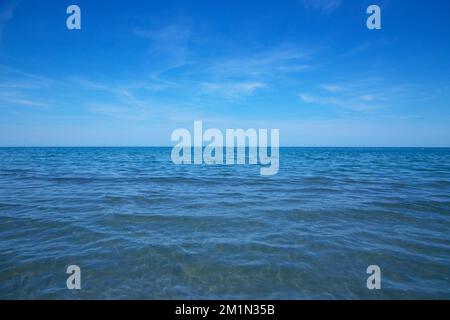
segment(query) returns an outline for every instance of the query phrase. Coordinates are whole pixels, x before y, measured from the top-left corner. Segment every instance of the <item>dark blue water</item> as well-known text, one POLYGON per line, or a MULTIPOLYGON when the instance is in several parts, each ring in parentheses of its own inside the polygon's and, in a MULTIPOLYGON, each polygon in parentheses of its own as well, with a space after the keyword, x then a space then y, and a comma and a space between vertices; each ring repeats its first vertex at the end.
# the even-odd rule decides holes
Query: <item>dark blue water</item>
POLYGON ((171 148, 0 148, 0 298, 63 298, 225 299, 256 298, 261 299, 354 298, 450 298, 450 149, 392 149, 288 148, 280 150, 280 172, 272 177, 260 176, 258 165, 213 166, 173 165, 170 158, 171 148), (68 290, 66 286, 66 267, 72 264, 79 265, 82 271, 82 290, 68 290), (374 264, 380 266, 382 274, 381 290, 368 290, 366 268, 374 264))

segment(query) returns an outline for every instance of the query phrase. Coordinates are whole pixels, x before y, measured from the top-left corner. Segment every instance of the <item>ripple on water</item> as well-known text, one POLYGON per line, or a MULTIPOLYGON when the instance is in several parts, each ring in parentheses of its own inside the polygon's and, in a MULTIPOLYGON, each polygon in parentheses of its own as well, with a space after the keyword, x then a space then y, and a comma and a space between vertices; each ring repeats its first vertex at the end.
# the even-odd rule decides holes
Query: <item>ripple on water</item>
POLYGON ((0 148, 0 298, 84 298, 219 299, 388 298, 450 298, 450 149, 285 148, 281 150, 280 173, 273 177, 260 177, 258 168, 253 166, 175 166, 170 161, 170 148, 0 148), (82 269, 84 289, 78 292, 67 291, 65 268, 70 264, 78 264, 82 269), (369 293, 365 285, 367 265, 376 264, 382 268, 383 291, 369 293))

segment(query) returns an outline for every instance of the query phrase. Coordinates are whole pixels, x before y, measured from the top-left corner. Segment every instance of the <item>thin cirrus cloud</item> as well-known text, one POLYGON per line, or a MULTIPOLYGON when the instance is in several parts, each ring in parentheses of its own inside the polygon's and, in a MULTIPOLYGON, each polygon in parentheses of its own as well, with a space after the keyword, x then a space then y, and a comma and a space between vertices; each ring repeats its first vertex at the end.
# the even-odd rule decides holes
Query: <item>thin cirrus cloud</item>
POLYGON ((314 95, 303 93, 299 94, 300 100, 305 103, 315 105, 332 106, 350 109, 354 111, 362 112, 369 111, 376 109, 376 107, 382 107, 372 101, 368 101, 359 97, 353 97, 349 98, 343 97, 326 97, 314 95))
POLYGON ((319 87, 329 92, 338 92, 345 91, 345 87, 341 86, 343 85, 329 84, 324 84, 319 87))
POLYGON ((306 9, 313 11, 318 11, 324 14, 329 14, 331 13, 340 7, 342 3, 342 0, 301 0, 302 4, 306 7, 306 9))
POLYGON ((225 55, 204 61, 201 66, 197 66, 192 62, 188 75, 196 75, 203 80, 199 84, 201 94, 216 95, 221 98, 230 99, 234 99, 253 95, 263 90, 276 85, 281 79, 285 82, 289 81, 289 77, 311 70, 313 68, 309 61, 314 58, 311 52, 299 47, 290 46, 292 47, 284 47, 265 49, 260 50, 260 52, 253 54, 238 54, 233 56, 225 55))
POLYGON ((243 49, 237 51, 235 46, 231 49, 206 34, 200 34, 187 23, 170 23, 163 27, 149 28, 135 27, 132 32, 136 37, 147 40, 149 54, 159 60, 155 68, 150 74, 149 78, 140 80, 145 84, 144 88, 156 91, 171 90, 175 89, 179 92, 190 92, 195 94, 214 96, 223 99, 238 99, 253 95, 260 91, 269 87, 278 77, 290 74, 297 74, 311 69, 310 60, 312 56, 311 50, 295 45, 286 44, 269 48, 264 47, 253 50, 243 49), (200 51, 195 44, 199 42, 212 47, 222 47, 221 53, 205 57, 205 46, 200 51))
POLYGON ((3 34, 3 30, 7 22, 11 20, 13 18, 13 14, 15 9, 18 4, 19 1, 13 0, 15 1, 1 1, 3 2, 0 6, 0 43, 2 40, 3 34))
POLYGON ((184 91, 197 92, 202 95, 216 96, 222 99, 237 99, 255 94, 260 91, 269 87, 279 78, 287 75, 301 73, 312 69, 311 61, 315 55, 312 49, 301 47, 297 44, 287 44, 268 48, 264 47, 253 50, 237 50, 235 46, 231 52, 225 47, 220 54, 209 57, 204 56, 204 49, 200 51, 189 45, 198 41, 205 41, 214 48, 222 44, 204 34, 200 35, 187 24, 175 23, 163 27, 151 28, 134 27, 133 34, 138 37, 147 40, 149 54, 159 59, 156 69, 151 72, 149 79, 141 79, 141 83, 145 84, 142 88, 161 90, 171 90, 175 88, 180 92, 184 91), (170 73, 167 71, 176 70, 170 73))
POLYGON ((285 46, 273 49, 262 49, 259 53, 242 55, 237 57, 221 57, 211 60, 205 68, 210 73, 222 77, 257 77, 294 72, 302 72, 312 67, 308 63, 311 59, 313 55, 311 51, 298 46, 285 46))
POLYGON ((191 38, 191 28, 188 24, 177 22, 179 23, 170 23, 160 27, 152 28, 135 27, 133 30, 134 35, 148 42, 148 49, 151 56, 155 57, 159 60, 159 64, 155 69, 156 74, 160 74, 168 70, 184 65, 186 62, 186 58, 189 42, 191 38))
POLYGON ((12 93, 8 94, 0 94, 0 101, 4 104, 20 105, 24 106, 37 107, 47 107, 49 104, 45 102, 33 100, 23 96, 22 94, 18 93, 12 93))
POLYGON ((134 27, 132 31, 136 37, 146 40, 149 53, 164 62, 171 61, 171 65, 183 66, 213 73, 220 75, 252 75, 275 71, 290 72, 296 72, 303 71, 309 67, 305 62, 312 54, 311 50, 301 47, 297 44, 269 47, 257 47, 252 50, 245 49, 237 50, 238 44, 234 44, 229 48, 211 35, 197 32, 188 23, 167 23, 163 26, 150 28, 134 27), (208 47, 222 47, 223 54, 215 54, 212 58, 205 58, 204 54, 208 47), (203 49, 195 48, 200 42, 203 49))
POLYGON ((42 92, 45 90, 51 89, 52 84, 51 80, 45 77, 25 72, 2 65, 0 65, 0 101, 1 105, 13 106, 14 105, 36 107, 46 107, 50 104, 41 98, 42 92))
POLYGON ((147 120, 151 115, 150 111, 147 109, 145 109, 134 106, 113 105, 104 103, 105 104, 93 103, 89 105, 91 112, 103 115, 125 121, 130 122, 135 122, 147 120))
POLYGON ((85 102, 90 112, 126 121, 140 121, 147 120, 150 116, 152 107, 151 109, 148 102, 135 94, 132 89, 132 85, 128 82, 128 86, 123 84, 112 85, 79 77, 77 77, 70 80, 80 85, 85 89, 94 93, 94 97, 85 102), (106 95, 99 95, 95 93, 105 93, 106 95), (104 102, 106 98, 109 102, 104 102))
POLYGON ((94 81, 81 77, 76 77, 71 80, 73 80, 84 88, 98 91, 102 91, 107 93, 111 93, 120 96, 127 97, 131 98, 133 96, 129 88, 125 86, 119 85, 121 86, 113 86, 94 81))
POLYGON ((317 90, 309 92, 302 92, 298 95, 301 102, 308 105, 331 106, 349 109, 355 111, 370 111, 383 108, 385 104, 398 98, 400 90, 396 90, 402 86, 393 87, 386 84, 380 79, 367 79, 350 82, 346 84, 330 84, 330 83, 319 85, 317 90))
POLYGON ((51 87, 53 81, 47 77, 42 76, 20 70, 3 65, 0 65, 0 88, 13 88, 20 89, 18 88, 27 89, 43 89, 51 87))
POLYGON ((201 84, 201 92, 208 94, 217 94, 229 98, 239 98, 244 96, 248 96, 254 94, 258 89, 262 89, 267 87, 266 83, 256 82, 248 82, 226 83, 215 83, 207 82, 201 84))

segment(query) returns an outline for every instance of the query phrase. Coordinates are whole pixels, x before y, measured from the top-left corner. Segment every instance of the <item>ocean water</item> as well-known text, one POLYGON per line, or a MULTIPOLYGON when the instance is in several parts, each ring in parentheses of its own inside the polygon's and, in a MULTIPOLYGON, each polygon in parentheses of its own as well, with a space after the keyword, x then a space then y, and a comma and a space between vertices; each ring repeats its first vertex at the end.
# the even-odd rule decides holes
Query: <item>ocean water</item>
POLYGON ((280 153, 280 172, 272 177, 260 176, 258 165, 173 165, 169 148, 0 148, 0 299, 259 299, 450 299, 450 149, 340 148, 281 148, 280 153), (81 290, 68 290, 66 268, 73 264, 81 267, 81 290), (377 264, 381 269, 381 290, 368 290, 366 267, 377 264))

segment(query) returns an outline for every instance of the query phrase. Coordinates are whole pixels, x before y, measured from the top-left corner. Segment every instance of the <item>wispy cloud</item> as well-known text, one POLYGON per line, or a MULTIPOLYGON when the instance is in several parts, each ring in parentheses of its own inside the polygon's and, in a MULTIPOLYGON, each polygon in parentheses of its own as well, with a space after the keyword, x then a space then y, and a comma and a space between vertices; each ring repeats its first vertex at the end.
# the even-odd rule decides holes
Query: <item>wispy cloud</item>
POLYGON ((4 27, 7 22, 12 19, 14 10, 17 5, 19 1, 15 0, 13 1, 1 1, 3 2, 0 6, 0 43, 2 40, 4 27))
POLYGON ((222 98, 236 99, 252 95, 263 89, 268 88, 275 84, 282 79, 285 83, 290 75, 295 76, 313 67, 309 64, 312 55, 311 51, 296 47, 281 47, 273 49, 263 49, 256 53, 235 54, 232 58, 228 55, 220 57, 215 57, 202 62, 202 65, 192 69, 188 74, 196 78, 202 79, 199 84, 201 94, 217 95, 222 98))
POLYGON ((47 77, 42 76, 30 73, 3 65, 0 65, 0 88, 8 88, 37 89, 48 88, 52 85, 52 80, 47 77))
POLYGON ((210 94, 215 94, 220 95, 227 98, 240 98, 244 96, 248 96, 254 94, 256 90, 265 88, 268 86, 264 83, 258 82, 245 82, 229 83, 207 82, 201 84, 201 89, 203 93, 210 94))
POLYGON ((18 105, 36 107, 47 107, 49 104, 36 98, 31 97, 25 93, 20 91, 4 91, 0 90, 0 105, 18 105))
POLYGON ((150 28, 142 27, 135 27, 133 30, 134 35, 147 41, 149 46, 149 53, 151 57, 157 59, 158 63, 154 65, 153 78, 159 79, 159 76, 166 71, 182 66, 186 63, 188 48, 191 37, 191 28, 189 24, 181 21, 170 23, 166 23, 162 26, 150 28))
POLYGON ((302 47, 297 44, 285 43, 269 47, 260 47, 253 50, 244 49, 236 50, 235 45, 230 53, 226 47, 218 54, 210 56, 199 55, 195 45, 196 41, 205 41, 212 47, 222 46, 213 39, 209 39, 207 35, 200 36, 193 33, 188 24, 170 24, 163 28, 149 29, 135 28, 133 31, 136 36, 149 40, 150 54, 155 55, 157 59, 156 69, 152 71, 147 79, 141 79, 140 87, 154 91, 171 89, 180 92, 195 92, 200 88, 200 94, 216 95, 222 98, 235 99, 255 94, 258 90, 266 88, 281 78, 309 71, 314 67, 312 61, 317 51, 310 47, 302 47))
POLYGON ((91 112, 104 115, 118 119, 130 122, 134 122, 147 120, 151 115, 149 110, 140 108, 133 106, 116 105, 96 103, 91 103, 89 106, 91 112))
POLYGON ((396 94, 396 88, 399 89, 399 87, 389 86, 381 79, 374 78, 344 83, 323 84, 318 86, 318 90, 311 90, 311 92, 300 92, 299 97, 303 103, 315 105, 333 106, 350 109, 356 111, 368 111, 383 108, 385 104, 394 99, 396 94))
MULTIPOLYGON (((108 95, 102 95, 94 94, 93 97, 86 101, 85 105, 90 112, 110 117, 129 122, 135 122, 147 120, 156 113, 157 109, 154 104, 140 94, 136 93, 136 89, 143 89, 143 83, 132 83, 130 82, 114 84, 114 85, 98 81, 94 81, 84 78, 77 77, 72 79, 76 83, 80 85, 85 89, 94 93, 104 92, 108 95)), ((159 108, 160 111, 165 108, 159 108)))
POLYGON ((221 78, 234 77, 252 77, 271 76, 282 73, 295 73, 304 71, 311 67, 308 63, 312 55, 312 50, 298 47, 281 47, 274 49, 264 49, 254 54, 248 54, 232 58, 229 57, 212 59, 208 64, 204 70, 221 78))
POLYGON ((25 72, 2 65, 0 65, 0 103, 3 105, 19 105, 37 107, 46 107, 50 104, 39 97, 42 90, 48 89, 51 85, 51 80, 45 77, 25 72))
POLYGON ((2 98, 3 101, 7 103, 18 105, 21 105, 35 107, 47 107, 48 105, 47 103, 36 101, 28 99, 20 98, 2 98))
POLYGON ((340 55, 338 56, 341 58, 347 59, 356 56, 363 54, 364 54, 369 51, 373 51, 380 50, 384 47, 390 46, 394 45, 396 41, 393 39, 385 39, 381 40, 378 40, 364 41, 353 47, 348 50, 340 55))
POLYGON ((301 0, 302 4, 309 10, 319 11, 320 12, 324 14, 328 14, 331 13, 340 7, 342 3, 342 0, 301 0))
POLYGON ((296 43, 286 42, 270 46, 259 46, 251 49, 232 42, 225 44, 208 34, 192 28, 190 24, 184 19, 177 21, 155 26, 135 27, 132 33, 137 37, 148 41, 149 58, 155 61, 147 75, 147 79, 140 79, 140 88, 152 91, 175 90, 179 92, 215 95, 221 98, 238 98, 253 95, 261 89, 269 87, 280 79, 297 75, 311 70, 314 66, 312 62, 315 52, 310 46, 302 47, 296 43), (217 50, 216 54, 206 54, 208 47, 217 50), (203 49, 199 50, 200 44, 203 49))
POLYGON ((114 86, 108 85, 98 82, 92 81, 88 79, 80 77, 75 77, 74 80, 79 84, 88 89, 102 91, 115 94, 115 95, 127 97, 132 97, 132 93, 128 87, 120 86, 114 86))
POLYGON ((320 86, 319 87, 329 92, 336 92, 345 91, 346 89, 342 85, 330 84, 324 84, 320 86))

